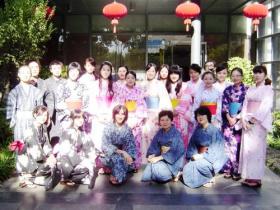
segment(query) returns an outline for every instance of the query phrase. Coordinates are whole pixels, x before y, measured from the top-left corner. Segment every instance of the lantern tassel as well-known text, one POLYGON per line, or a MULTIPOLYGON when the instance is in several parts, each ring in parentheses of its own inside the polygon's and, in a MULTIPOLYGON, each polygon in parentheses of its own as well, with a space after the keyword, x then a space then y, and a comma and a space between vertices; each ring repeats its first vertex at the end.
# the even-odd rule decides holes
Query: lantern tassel
POLYGON ((116 27, 119 23, 120 22, 116 19, 113 19, 111 22, 111 23, 113 26, 113 33, 116 33, 116 27))

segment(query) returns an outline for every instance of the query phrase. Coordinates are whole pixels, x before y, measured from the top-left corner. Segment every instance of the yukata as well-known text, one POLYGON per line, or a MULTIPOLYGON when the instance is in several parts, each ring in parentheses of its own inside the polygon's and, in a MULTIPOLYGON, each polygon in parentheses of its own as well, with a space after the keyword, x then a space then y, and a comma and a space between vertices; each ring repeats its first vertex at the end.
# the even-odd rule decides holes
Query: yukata
POLYGON ((239 167, 239 173, 241 173, 241 177, 245 179, 251 179, 260 180, 263 178, 265 170, 266 150, 267 144, 266 139, 268 131, 269 133, 272 129, 272 116, 271 114, 273 106, 273 91, 271 86, 262 84, 259 86, 255 86, 251 87, 247 90, 241 113, 242 120, 249 121, 253 116, 257 121, 251 128, 247 130, 243 129, 242 134, 240 154, 239 167))
POLYGON ((184 161, 184 146, 182 138, 180 132, 176 129, 174 125, 167 131, 161 129, 157 132, 153 139, 147 152, 147 159, 151 155, 158 156, 162 156, 164 159, 155 163, 148 163, 143 173, 142 181, 151 181, 164 182, 168 181, 177 176, 182 169, 184 161), (165 152, 163 147, 168 148, 165 152))
POLYGON ((90 132, 91 137, 94 142, 95 146, 97 150, 102 151, 102 137, 104 128, 108 123, 112 121, 112 109, 114 104, 113 103, 113 96, 115 93, 116 89, 114 83, 113 84, 113 93, 109 93, 108 88, 108 82, 104 82, 104 80, 100 85, 100 80, 95 80, 88 91, 90 92, 89 99, 89 104, 86 110, 92 117, 90 132))
POLYGON ((46 90, 48 94, 47 99, 48 99, 46 102, 48 110, 50 114, 51 119, 53 123, 53 124, 50 130, 50 137, 52 145, 57 143, 59 141, 62 130, 61 129, 61 125, 60 121, 58 117, 58 110, 57 106, 58 100, 58 93, 57 95, 58 87, 59 87, 64 84, 66 80, 62 78, 58 79, 53 78, 55 77, 51 77, 45 80, 45 82, 46 90))
MULTIPOLYGON (((148 117, 143 127, 142 142, 141 151, 142 149, 142 154, 146 154, 148 148, 154 136, 158 130, 159 129, 158 122, 158 115, 160 111, 165 110, 172 110, 172 107, 170 99, 167 91, 164 85, 159 81, 155 79, 151 81, 145 81, 141 84, 144 90, 145 99, 148 111, 147 113, 148 117)), ((143 158, 143 163, 147 163, 147 160, 143 158)))
POLYGON ((58 167, 61 169, 62 175, 62 180, 71 180, 76 183, 81 182, 85 178, 90 176, 90 180, 94 176, 95 162, 96 157, 95 148, 92 140, 90 136, 78 129, 78 130, 73 128, 69 128, 63 131, 61 136, 61 140, 59 143, 57 150, 58 167))
POLYGON ((204 86, 204 83, 199 77, 198 81, 195 82, 191 80, 186 82, 187 89, 188 87, 191 91, 192 89, 192 94, 191 94, 193 102, 194 102, 195 98, 200 94, 201 94, 201 90, 202 90, 204 86))
POLYGON ((211 180, 223 167, 227 160, 227 157, 224 151, 224 140, 222 134, 219 129, 211 124, 209 124, 207 128, 204 128, 199 125, 196 128, 190 140, 187 151, 186 155, 187 163, 183 169, 183 180, 184 184, 191 188, 196 188, 201 186, 211 181, 211 180), (200 154, 202 155, 202 159, 192 160, 193 155, 200 154), (200 151, 200 147, 207 147, 207 150, 202 153, 200 151))
POLYGON ((76 109, 85 110, 88 105, 89 98, 88 97, 86 87, 78 82, 73 82, 69 80, 67 80, 64 84, 60 85, 57 90, 57 106, 59 118, 61 121, 69 112, 70 111, 76 109))
POLYGON ((43 93, 37 88, 32 85, 28 84, 24 85, 20 83, 16 87, 11 90, 8 96, 7 105, 6 118, 11 121, 10 122, 10 127, 13 128, 14 136, 14 140, 23 140, 24 138, 24 134, 27 128, 29 128, 33 122, 33 118, 32 113, 35 107, 39 105, 42 105, 43 101, 43 93))
POLYGON ((193 122, 195 121, 194 117, 194 113, 196 109, 197 109, 201 106, 207 107, 211 113, 212 114, 211 123, 217 127, 218 129, 219 127, 220 129, 222 120, 221 115, 221 105, 222 95, 216 88, 212 87, 210 88, 202 88, 200 94, 197 95, 194 101, 193 110, 193 122))
POLYGON ((223 94, 224 90, 228 87, 232 85, 232 83, 225 81, 222 83, 221 83, 217 81, 218 82, 216 82, 212 85, 221 93, 219 94, 223 94))
POLYGON ((96 79, 95 75, 93 74, 88 74, 86 71, 78 80, 78 82, 86 87, 86 89, 89 89, 92 84, 96 79))
POLYGON ((51 147, 48 135, 47 126, 43 125, 39 126, 41 127, 36 127, 33 123, 26 129, 25 130, 25 135, 23 139, 23 142, 24 146, 22 152, 17 152, 17 157, 16 168, 19 173, 30 173, 28 174, 35 172, 37 169, 42 168, 47 157, 51 154, 52 154, 52 147, 51 147))
POLYGON ((237 175, 238 173, 239 158, 240 150, 241 137, 242 129, 236 126, 240 123, 240 115, 245 97, 247 88, 243 83, 239 86, 231 85, 227 87, 224 91, 222 99, 222 117, 223 121, 222 126, 222 131, 224 135, 225 139, 225 151, 229 159, 225 165, 223 171, 228 174, 237 175), (238 122, 234 126, 230 126, 226 116, 228 114, 231 116, 236 118, 238 122))
POLYGON ((174 122, 175 126, 180 132, 182 136, 184 144, 184 148, 186 149, 188 144, 193 125, 192 124, 192 90, 183 83, 181 89, 177 95, 175 90, 177 83, 171 85, 171 91, 169 94, 172 103, 173 111, 175 114, 173 122, 174 122))
POLYGON ((147 118, 147 110, 146 103, 144 97, 144 93, 141 87, 135 86, 131 89, 125 85, 121 87, 115 92, 117 92, 114 97, 115 99, 115 103, 120 104, 121 104, 127 107, 129 113, 128 114, 128 119, 127 123, 128 125, 132 130, 133 134, 135 138, 136 148, 137 153, 136 154, 136 158, 135 162, 137 170, 141 167, 142 161, 146 154, 142 154, 141 148, 142 140, 142 128, 144 120, 147 118))
POLYGON ((117 153, 117 149, 122 150, 127 152, 132 158, 134 161, 136 158, 136 148, 134 136, 131 129, 125 124, 119 127, 113 123, 109 123, 104 130, 102 140, 102 149, 103 157, 101 157, 101 161, 104 165, 110 169, 112 174, 116 179, 118 183, 124 182, 127 178, 127 174, 135 169, 135 164, 128 165, 122 155, 117 153))

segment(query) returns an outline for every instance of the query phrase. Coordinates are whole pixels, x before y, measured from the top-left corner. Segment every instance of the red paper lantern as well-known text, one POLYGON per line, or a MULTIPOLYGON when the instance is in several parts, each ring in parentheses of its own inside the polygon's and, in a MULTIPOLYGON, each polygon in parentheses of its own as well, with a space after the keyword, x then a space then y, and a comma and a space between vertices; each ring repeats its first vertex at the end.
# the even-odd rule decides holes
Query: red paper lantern
POLYGON ((52 7, 47 6, 46 11, 46 17, 47 19, 51 19, 54 15, 55 13, 55 9, 52 7))
POLYGON ((123 4, 119 3, 115 1, 111 3, 106 5, 103 9, 103 15, 110 19, 111 19, 111 23, 113 26, 113 33, 116 33, 116 27, 119 23, 119 21, 117 21, 127 15, 127 7, 123 4))
POLYGON ((254 31, 256 31, 261 19, 266 17, 268 13, 268 9, 265 5, 255 2, 257 3, 254 3, 245 7, 243 10, 244 17, 245 16, 249 18, 252 18, 253 20, 254 31))
POLYGON ((187 2, 181 3, 181 4, 177 6, 176 11, 176 15, 179 17, 184 19, 184 23, 186 26, 186 31, 189 31, 189 28, 191 24, 191 19, 197 17, 200 13, 200 7, 196 4, 189 1, 185 1, 187 2))

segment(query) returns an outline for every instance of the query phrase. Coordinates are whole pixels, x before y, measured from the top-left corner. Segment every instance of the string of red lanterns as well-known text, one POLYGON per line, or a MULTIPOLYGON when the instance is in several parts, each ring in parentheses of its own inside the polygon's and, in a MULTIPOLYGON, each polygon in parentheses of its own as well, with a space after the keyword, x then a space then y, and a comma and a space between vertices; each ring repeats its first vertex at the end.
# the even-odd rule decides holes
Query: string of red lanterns
MULTIPOLYGON (((197 17, 200 13, 200 6, 188 0, 186 2, 179 4, 176 8, 175 12, 177 16, 183 19, 184 19, 184 23, 186 26, 186 31, 189 31, 191 23, 192 23, 192 19, 197 17)), ((115 1, 111 3, 104 6, 103 11, 103 15, 109 19, 111 19, 111 23, 113 26, 113 33, 116 33, 116 28, 119 23, 119 19, 120 19, 126 16, 128 11, 126 6, 123 4, 119 3, 114 0, 115 1)), ((258 3, 253 3, 253 4, 246 6, 243 11, 244 16, 248 17, 253 19, 253 24, 255 32, 256 31, 261 19, 266 17, 268 13, 268 10, 266 6, 262 4, 258 3)))

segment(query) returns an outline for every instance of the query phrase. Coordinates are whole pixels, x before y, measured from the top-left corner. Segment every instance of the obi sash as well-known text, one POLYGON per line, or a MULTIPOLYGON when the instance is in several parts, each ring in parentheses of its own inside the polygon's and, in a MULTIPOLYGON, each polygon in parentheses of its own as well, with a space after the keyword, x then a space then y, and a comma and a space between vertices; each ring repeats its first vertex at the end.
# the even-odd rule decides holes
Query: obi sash
POLYGON ((235 102, 231 102, 229 105, 229 114, 232 116, 236 116, 238 113, 240 109, 241 105, 241 103, 235 102))
POLYGON ((82 100, 80 99, 73 99, 69 98, 65 100, 66 105, 68 110, 71 110, 80 109, 81 111, 82 107, 82 100))
POLYGON ((255 113, 259 108, 261 103, 261 101, 256 101, 248 100, 247 107, 247 112, 251 113, 255 113))
POLYGON ((127 100, 125 103, 126 109, 127 107, 128 112, 132 112, 136 111, 137 107, 137 102, 134 100, 127 100))
POLYGON ((171 100, 172 108, 174 109, 180 104, 180 100, 175 98, 174 98, 172 99, 171 100))
POLYGON ((103 107, 101 108, 107 107, 105 108, 110 107, 112 101, 112 97, 105 96, 101 97, 103 96, 97 96, 96 99, 98 107, 103 107))
POLYGON ((205 107, 207 107, 211 113, 212 115, 216 115, 217 109, 217 103, 213 102, 202 102, 200 105, 200 106, 205 107))
POLYGON ((159 97, 155 96, 150 96, 145 98, 146 104, 148 109, 158 109, 159 107, 159 97))

